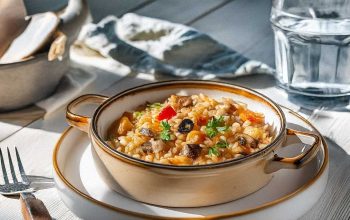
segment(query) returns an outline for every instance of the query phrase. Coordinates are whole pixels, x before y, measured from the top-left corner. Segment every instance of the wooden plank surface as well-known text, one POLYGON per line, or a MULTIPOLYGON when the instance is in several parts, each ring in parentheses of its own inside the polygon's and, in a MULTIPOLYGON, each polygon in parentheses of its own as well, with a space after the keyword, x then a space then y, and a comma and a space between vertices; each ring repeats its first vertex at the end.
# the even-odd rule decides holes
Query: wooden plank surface
POLYGON ((98 22, 99 21, 103 18, 109 15, 121 16, 123 14, 143 6, 147 4, 153 2, 149 0, 88 0, 88 2, 91 14, 94 22, 98 22))
POLYGON ((186 1, 182 0, 178 1, 170 0, 162 0, 158 1, 155 1, 133 12, 142 15, 162 19, 168 20, 173 22, 186 24, 190 22, 203 14, 204 14, 213 10, 217 7, 225 4, 230 1, 224 0, 194 0, 186 1))
POLYGON ((42 109, 36 106, 30 106, 30 107, 20 110, 14 112, 0 113, 0 141, 10 136, 14 133, 18 131, 44 115, 45 111, 42 109))
POLYGON ((269 20, 269 16, 271 7, 271 0, 234 0, 234 1, 214 11, 203 18, 190 25, 204 32, 209 34, 219 41, 251 58, 265 62, 269 65, 274 66, 274 58, 273 35, 269 20))

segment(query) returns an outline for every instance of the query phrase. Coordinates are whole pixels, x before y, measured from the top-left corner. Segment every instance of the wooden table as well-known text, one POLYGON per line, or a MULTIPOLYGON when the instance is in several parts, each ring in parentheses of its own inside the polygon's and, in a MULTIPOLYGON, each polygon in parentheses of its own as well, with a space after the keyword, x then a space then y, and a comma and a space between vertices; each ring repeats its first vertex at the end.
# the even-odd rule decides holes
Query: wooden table
MULTIPOLYGON (((219 41, 233 48, 250 58, 262 61, 269 65, 274 67, 274 56, 273 35, 269 21, 269 13, 271 6, 271 0, 184 0, 180 1, 170 0, 97 0, 89 0, 93 21, 97 22, 102 18, 110 14, 118 16, 128 12, 133 12, 143 15, 167 20, 192 26, 212 36, 219 41)), ((64 117, 65 111, 64 107, 49 115, 45 115, 43 110, 33 106, 23 111, 23 117, 19 118, 10 116, 12 114, 0 115, 0 146, 18 146, 22 155, 22 159, 27 168, 26 172, 35 175, 52 176, 51 156, 54 145, 60 134, 67 126, 64 117), (41 154, 43 159, 36 161, 30 160, 33 154, 41 154)), ((327 188, 319 202, 307 213, 300 219, 350 219, 350 157, 338 146, 331 140, 327 138, 330 154, 330 174, 327 188)), ((98 76, 94 84, 85 89, 82 93, 99 93, 110 95, 136 85, 146 83, 151 80, 146 77, 135 77, 135 73, 130 73, 125 69, 116 69, 114 73, 91 67, 82 67, 88 71, 95 71, 98 76)), ((257 80, 251 81, 248 76, 229 81, 244 85, 258 90, 273 98, 279 98, 279 102, 283 104, 283 94, 276 89, 274 78, 266 76, 255 76, 257 80)), ((0 198, 0 207, 5 209, 12 207, 6 214, 0 213, 0 219, 16 219, 21 216, 20 211, 13 208, 18 201, 9 199, 0 198)), ((74 215, 64 208, 58 210, 54 207, 48 207, 54 217, 65 219, 73 219, 74 215)), ((48 199, 44 203, 54 206, 55 202, 48 199)), ((53 200, 58 198, 53 195, 53 200)), ((40 199, 40 192, 37 193, 40 199)))

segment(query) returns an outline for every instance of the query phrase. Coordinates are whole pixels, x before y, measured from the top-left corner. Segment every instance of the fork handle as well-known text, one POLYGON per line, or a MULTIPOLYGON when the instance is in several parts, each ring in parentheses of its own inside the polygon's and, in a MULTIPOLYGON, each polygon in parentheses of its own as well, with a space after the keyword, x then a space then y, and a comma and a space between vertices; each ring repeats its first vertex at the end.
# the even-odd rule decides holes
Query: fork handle
POLYGON ((21 209, 24 220, 50 220, 52 219, 47 209, 44 204, 41 200, 36 198, 32 193, 21 193, 20 196, 21 205, 21 209))

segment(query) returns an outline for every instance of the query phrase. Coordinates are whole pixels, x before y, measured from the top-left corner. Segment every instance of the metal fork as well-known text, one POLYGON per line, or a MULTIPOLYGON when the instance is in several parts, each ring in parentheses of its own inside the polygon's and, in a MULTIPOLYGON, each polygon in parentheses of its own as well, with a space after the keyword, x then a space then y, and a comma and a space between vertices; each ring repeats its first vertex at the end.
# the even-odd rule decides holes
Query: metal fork
POLYGON ((51 217, 43 202, 35 197, 32 193, 34 190, 30 185, 30 181, 26 175, 18 152, 17 147, 15 147, 15 150, 18 167, 22 181, 18 181, 16 175, 9 148, 7 148, 8 159, 8 163, 10 168, 10 173, 12 177, 12 183, 9 181, 8 174, 6 169, 4 157, 0 147, 0 158, 1 166, 3 177, 4 184, 0 186, 0 194, 5 195, 20 195, 21 206, 22 208, 22 212, 24 219, 51 219, 51 217))

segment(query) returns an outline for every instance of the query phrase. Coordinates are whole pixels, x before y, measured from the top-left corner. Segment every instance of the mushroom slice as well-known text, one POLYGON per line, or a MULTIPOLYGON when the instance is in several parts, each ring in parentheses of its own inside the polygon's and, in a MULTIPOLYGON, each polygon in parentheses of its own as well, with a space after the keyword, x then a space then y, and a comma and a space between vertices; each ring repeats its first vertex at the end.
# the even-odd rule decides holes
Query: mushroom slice
POLYGON ((0 63, 6 63, 17 62, 22 60, 30 56, 34 55, 34 53, 38 51, 45 46, 54 34, 59 23, 59 19, 57 15, 52 12, 47 12, 38 14, 32 16, 29 24, 21 35, 18 36, 11 44, 0 60, 0 63))
POLYGON ((189 96, 177 96, 177 98, 179 105, 183 107, 187 107, 193 105, 193 102, 191 97, 189 96))
POLYGON ((226 111, 230 114, 232 114, 237 111, 237 109, 235 105, 230 103, 229 106, 228 111, 226 111))
POLYGON ((195 159, 200 155, 202 148, 197 144, 187 144, 184 148, 183 152, 184 154, 185 155, 190 158, 194 160, 195 159))
POLYGON ((191 97, 189 96, 184 96, 172 95, 170 98, 170 99, 174 104, 175 102, 175 106, 173 106, 177 109, 180 109, 184 107, 188 107, 193 105, 193 101, 191 97))
POLYGON ((141 128, 139 132, 141 133, 139 134, 141 134, 148 137, 154 137, 154 133, 148 128, 141 128))
POLYGON ((236 134, 235 136, 235 140, 238 141, 239 145, 246 147, 255 148, 259 147, 258 146, 258 141, 256 140, 252 137, 246 134, 236 134))
POLYGON ((152 143, 149 141, 146 142, 141 145, 141 147, 142 151, 147 154, 150 153, 154 152, 153 151, 152 147, 152 143))

